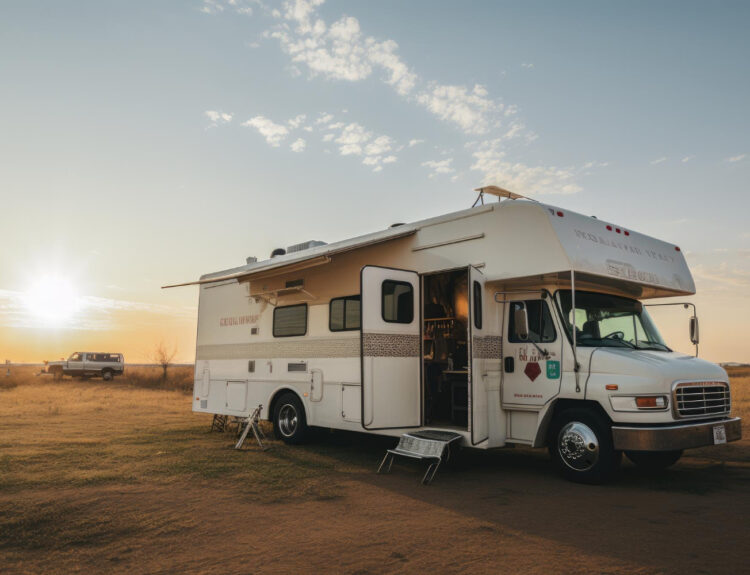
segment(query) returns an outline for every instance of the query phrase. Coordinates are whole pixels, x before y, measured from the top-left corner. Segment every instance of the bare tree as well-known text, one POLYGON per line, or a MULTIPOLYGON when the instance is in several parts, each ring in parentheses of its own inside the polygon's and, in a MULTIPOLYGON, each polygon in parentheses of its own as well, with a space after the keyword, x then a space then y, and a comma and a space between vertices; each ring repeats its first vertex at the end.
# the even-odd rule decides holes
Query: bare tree
POLYGON ((162 378, 165 382, 167 378, 167 370, 177 352, 176 346, 168 347, 163 340, 157 344, 152 353, 152 359, 163 369, 162 378))

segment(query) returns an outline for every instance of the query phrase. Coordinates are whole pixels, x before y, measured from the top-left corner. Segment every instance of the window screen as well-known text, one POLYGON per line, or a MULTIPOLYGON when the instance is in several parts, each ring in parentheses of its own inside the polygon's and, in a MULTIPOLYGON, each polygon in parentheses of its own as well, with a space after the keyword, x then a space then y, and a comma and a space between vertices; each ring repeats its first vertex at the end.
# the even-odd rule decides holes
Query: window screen
POLYGON ((407 324, 412 322, 414 318, 414 302, 413 287, 410 283, 391 280, 385 280, 382 284, 382 316, 384 321, 394 323, 403 323, 407 324))
POLYGON ((300 336, 306 334, 307 326, 307 304, 299 304, 295 305, 275 308, 273 316, 273 337, 279 337, 300 336))
POLYGON ((523 343, 527 341, 537 343, 546 343, 556 341, 556 333, 548 305, 543 300, 528 300, 524 302, 526 306, 529 326, 529 335, 527 340, 521 340, 515 336, 515 311, 521 307, 519 302, 513 302, 510 307, 509 328, 509 341, 515 343, 523 343))
POLYGON ((476 329, 482 329, 482 289, 480 283, 474 280, 473 285, 473 299, 474 325, 476 329))
POLYGON ((329 308, 329 327, 330 331, 338 331, 355 330, 360 329, 360 295, 332 299, 329 308))

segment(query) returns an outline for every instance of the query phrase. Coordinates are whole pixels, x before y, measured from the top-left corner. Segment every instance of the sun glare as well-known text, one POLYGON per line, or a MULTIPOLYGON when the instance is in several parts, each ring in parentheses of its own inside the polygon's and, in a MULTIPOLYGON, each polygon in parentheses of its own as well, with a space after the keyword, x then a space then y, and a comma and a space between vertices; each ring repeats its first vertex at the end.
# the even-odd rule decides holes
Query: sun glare
POLYGON ((76 291, 71 281, 65 277, 55 276, 46 276, 36 280, 26 292, 26 305, 30 313, 44 323, 53 326, 60 326, 72 318, 79 308, 79 299, 76 291))

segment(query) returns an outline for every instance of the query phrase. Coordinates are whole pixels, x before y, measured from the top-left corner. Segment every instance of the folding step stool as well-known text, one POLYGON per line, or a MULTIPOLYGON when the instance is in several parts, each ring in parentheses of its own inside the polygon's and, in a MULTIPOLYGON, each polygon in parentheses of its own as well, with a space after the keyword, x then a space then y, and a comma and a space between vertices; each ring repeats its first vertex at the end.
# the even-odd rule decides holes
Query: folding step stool
POLYGON ((461 435, 453 432, 434 430, 424 430, 403 434, 397 446, 387 451, 376 473, 389 472, 395 456, 400 456, 413 459, 430 461, 429 465, 422 479, 424 485, 431 483, 442 461, 447 461, 450 455, 450 448, 451 444, 461 439, 461 435))

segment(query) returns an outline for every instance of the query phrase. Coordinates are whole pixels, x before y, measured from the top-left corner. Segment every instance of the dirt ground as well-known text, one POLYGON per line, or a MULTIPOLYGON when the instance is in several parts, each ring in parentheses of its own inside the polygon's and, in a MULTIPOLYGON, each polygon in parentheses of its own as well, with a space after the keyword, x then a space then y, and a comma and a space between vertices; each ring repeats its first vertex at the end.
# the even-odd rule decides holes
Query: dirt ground
MULTIPOLYGON (((555 475, 545 451, 514 449, 469 454, 461 468, 441 470, 431 487, 420 486, 420 466, 395 464, 389 476, 373 473, 391 439, 322 431, 311 445, 291 448, 273 440, 266 454, 255 447, 235 452, 230 434, 209 433, 209 419, 190 413, 190 396, 178 391, 146 389, 121 380, 110 383, 26 377, 16 386, 0 387, 0 571, 4 573, 448 573, 741 573, 750 561, 750 441, 691 452, 672 469, 653 476, 625 463, 617 481, 601 487, 567 483, 555 475)), ((735 378, 735 404, 742 415, 748 404, 750 377, 735 378)))

